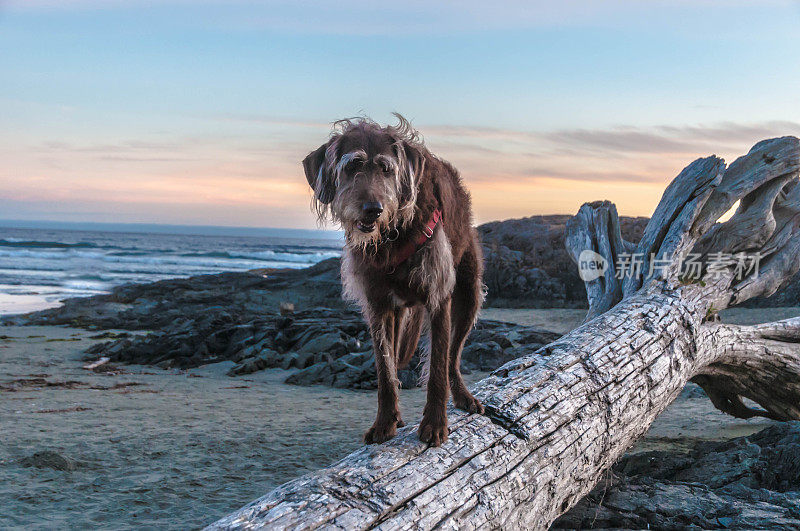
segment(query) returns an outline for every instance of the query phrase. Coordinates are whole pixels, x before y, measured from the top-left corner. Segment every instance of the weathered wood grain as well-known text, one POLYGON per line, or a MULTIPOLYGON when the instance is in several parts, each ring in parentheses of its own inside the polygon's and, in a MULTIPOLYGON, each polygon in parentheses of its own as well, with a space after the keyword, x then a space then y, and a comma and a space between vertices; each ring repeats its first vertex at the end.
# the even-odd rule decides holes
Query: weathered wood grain
POLYGON ((800 143, 793 137, 763 141, 728 168, 715 156, 693 162, 668 188, 639 245, 622 241, 615 207, 606 201, 584 205, 569 226, 567 244, 573 258, 586 248, 599 253, 612 265, 604 277, 589 283, 590 320, 555 342, 499 368, 472 389, 486 406, 486 415, 469 415, 451 408, 451 435, 441 448, 428 448, 416 438, 416 426, 403 427, 396 438, 384 444, 363 447, 330 467, 291 481, 212 525, 208 529, 422 529, 545 528, 595 486, 603 473, 641 436, 691 379, 702 385, 717 408, 740 417, 759 415, 780 420, 800 419, 800 318, 751 327, 725 325, 707 321, 715 310, 776 289, 798 269, 798 252, 800 143), (617 254, 640 251, 678 260, 696 246, 706 253, 743 249, 764 251, 766 273, 740 280, 728 270, 688 281, 674 264, 656 272, 645 269, 633 280, 612 279, 617 254), (741 213, 725 223, 713 223, 739 199, 741 213))

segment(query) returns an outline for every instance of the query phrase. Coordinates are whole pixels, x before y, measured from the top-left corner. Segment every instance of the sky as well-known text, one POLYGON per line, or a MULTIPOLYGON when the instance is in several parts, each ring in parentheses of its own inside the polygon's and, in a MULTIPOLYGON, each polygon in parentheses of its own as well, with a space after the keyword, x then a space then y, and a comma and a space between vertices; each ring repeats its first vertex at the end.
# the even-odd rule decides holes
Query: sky
POLYGON ((412 121, 433 153, 455 164, 472 194, 476 223, 537 214, 574 214, 584 201, 612 199, 622 215, 650 215, 668 182, 696 157, 718 154, 730 162, 760 139, 800 132, 800 2, 770 0, 574 1, 355 1, 55 0, 0 0, 0 219, 310 228, 317 226, 300 160, 328 138, 331 121, 364 113, 385 124, 396 110, 412 121))

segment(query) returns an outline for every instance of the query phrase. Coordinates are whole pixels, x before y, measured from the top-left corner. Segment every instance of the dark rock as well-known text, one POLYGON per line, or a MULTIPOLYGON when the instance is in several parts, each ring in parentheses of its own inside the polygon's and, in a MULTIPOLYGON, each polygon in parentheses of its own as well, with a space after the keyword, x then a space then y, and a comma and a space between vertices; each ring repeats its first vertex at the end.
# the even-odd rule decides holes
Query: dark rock
POLYGON ((253 336, 253 330, 251 325, 240 325, 234 327, 221 330, 212 333, 206 341, 212 350, 220 351, 224 351, 227 356, 240 350, 246 346, 253 336))
POLYGON ((326 351, 330 351, 335 348, 341 350, 347 351, 346 345, 342 342, 341 335, 337 332, 329 332, 318 335, 314 335, 305 341, 300 341, 294 346, 300 345, 297 352, 312 353, 326 351))
POLYGON ((325 375, 331 375, 330 365, 325 363, 316 363, 303 370, 302 370, 287 377, 284 381, 285 383, 295 385, 312 385, 315 383, 321 383, 325 375))
POLYGON ((274 343, 276 347, 280 349, 288 349, 292 342, 287 335, 283 331, 279 331, 274 338, 274 343))
POLYGON ((499 367, 504 356, 504 351, 496 341, 491 341, 486 343, 470 343, 465 346, 462 355, 462 366, 466 367, 472 370, 491 370, 490 367, 499 367))
POLYGON ((25 467, 48 468, 63 471, 72 471, 79 468, 79 462, 54 451, 45 450, 47 451, 36 452, 32 456, 21 459, 20 464, 25 467))
POLYGON ((320 305, 335 308, 345 308, 340 295, 339 262, 336 258, 323 261, 307 269, 291 269, 218 274, 166 280, 148 284, 131 284, 116 287, 108 294, 91 297, 67 299, 61 307, 26 315, 3 318, 3 322, 18 324, 67 325, 97 329, 156 330, 167 327, 178 328, 180 322, 196 320, 204 311, 225 320, 244 323, 269 315, 276 315, 281 301, 291 297, 303 301, 308 309, 320 305), (220 301, 225 301, 226 307, 219 306, 220 301))
MULTIPOLYGON (((585 289, 564 246, 566 221, 572 217, 568 215, 552 215, 548 216, 538 216, 487 223, 478 227, 483 246, 485 262, 484 282, 488 288, 487 306, 532 307, 586 307, 585 289)), ((629 241, 635 242, 639 240, 648 218, 620 217, 622 236, 629 241)))
MULTIPOLYGON (((67 300, 63 307, 23 316, 27 324, 69 324, 104 329, 152 330, 148 335, 108 336, 109 341, 92 346, 86 353, 94 359, 106 355, 113 362, 144 364, 183 369, 226 360, 235 361, 231 374, 242 374, 273 367, 298 368, 301 373, 292 380, 303 385, 320 383, 362 389, 375 385, 373 355, 360 356, 371 349, 371 339, 360 313, 340 300, 339 260, 330 259, 303 270, 263 270, 246 273, 227 273, 161 281, 152 284, 119 286, 106 295, 67 300), (278 314, 281 301, 303 301, 305 308, 295 307, 290 316, 278 314), (320 363, 329 365, 330 371, 308 370, 320 363), (350 354, 359 354, 358 363, 348 362, 350 354)), ((554 300, 568 301, 569 289, 555 297, 554 276, 571 268, 548 261, 566 259, 565 250, 543 252, 551 243, 563 237, 564 216, 512 220, 502 224, 488 224, 481 227, 487 248, 487 282, 520 302, 532 296, 543 297, 552 305, 554 300)), ((490 371, 518 356, 529 354, 559 336, 528 327, 480 321, 468 340, 462 363, 463 371, 490 371)), ((419 353, 401 377, 407 387, 417 382, 419 371, 419 353)))
POLYGON ((400 382, 401 388, 408 389, 413 388, 418 386, 419 377, 415 371, 410 369, 404 369, 399 371, 398 372, 398 378, 400 382))
MULTIPOLYGON (((275 329, 281 330, 291 327, 301 311, 323 308, 333 312, 348 308, 341 298, 338 259, 333 258, 301 270, 261 270, 243 273, 226 273, 168 280, 142 285, 133 284, 116 287, 109 294, 86 298, 68 299, 62 307, 23 316, 5 317, 2 322, 18 324, 65 324, 101 329, 155 330, 200 327, 208 329, 213 322, 244 325, 265 316, 278 317, 281 303, 289 300, 302 301, 303 305, 274 322, 275 329)), ((535 216, 527 218, 488 223, 479 227, 485 254, 485 283, 489 290, 487 304, 521 307, 585 306, 585 290, 564 248, 565 222, 571 216, 535 216)), ((646 222, 645 218, 623 218, 621 222, 623 236, 630 241, 637 241, 646 222)), ((216 330, 206 335, 209 351, 219 352, 224 344, 238 348, 237 339, 213 334, 216 330)), ((340 328, 345 334, 365 342, 368 337, 360 330, 340 328)), ((293 348, 283 335, 275 344, 280 348, 293 348)))
POLYGON ((462 370, 491 371, 512 360, 536 352, 542 345, 555 341, 560 335, 532 327, 528 327, 493 321, 480 320, 469 338, 462 353, 462 370))
POLYGON ((295 363, 295 367, 301 369, 305 369, 315 362, 314 361, 315 353, 307 352, 299 352, 296 359, 295 363))
POLYGON ((374 358, 371 352, 361 352, 348 354, 339 358, 314 364, 288 377, 284 382, 304 386, 322 384, 343 388, 368 389, 373 389, 377 387, 377 379, 374 364, 374 358))
POLYGON ((681 392, 680 397, 684 399, 695 399, 702 398, 707 399, 707 396, 701 387, 693 383, 688 383, 681 392))
POLYGON ((688 453, 658 451, 627 455, 614 466, 612 475, 604 480, 588 495, 554 524, 552 529, 642 529, 646 528, 657 529, 800 529, 800 421, 774 425, 754 435, 721 442, 700 442, 688 453))
POLYGON ((361 343, 357 338, 353 337, 351 337, 351 338, 347 340, 346 347, 346 349, 350 352, 358 351, 362 348, 362 344, 361 343))
MULTIPOLYGON (((268 368, 299 369, 288 381, 297 385, 331 385, 356 389, 376 388, 375 368, 368 331, 360 314, 355 309, 316 307, 295 312, 290 319, 276 315, 252 315, 234 307, 207 306, 199 308, 193 313, 187 309, 180 318, 147 335, 136 335, 94 345, 87 350, 92 359, 107 355, 114 362, 149 364, 164 368, 188 368, 229 359, 237 364, 227 373, 233 376, 250 373, 268 368), (319 369, 318 364, 328 365, 328 370, 319 369)), ((555 340, 559 335, 533 328, 492 321, 480 320, 469 338, 462 357, 462 370, 467 373, 474 370, 491 371, 514 358, 532 353, 543 343, 555 340)), ((416 386, 420 372, 419 351, 399 376, 404 387, 416 386)), ((204 300, 206 295, 196 297, 204 300)))
POLYGON ((282 369, 287 370, 293 367, 297 367, 298 354, 294 352, 292 353, 288 353, 283 359, 280 366, 282 369))
POLYGON ((244 374, 249 374, 266 368, 266 363, 262 358, 255 356, 246 358, 227 372, 227 375, 234 376, 244 374))

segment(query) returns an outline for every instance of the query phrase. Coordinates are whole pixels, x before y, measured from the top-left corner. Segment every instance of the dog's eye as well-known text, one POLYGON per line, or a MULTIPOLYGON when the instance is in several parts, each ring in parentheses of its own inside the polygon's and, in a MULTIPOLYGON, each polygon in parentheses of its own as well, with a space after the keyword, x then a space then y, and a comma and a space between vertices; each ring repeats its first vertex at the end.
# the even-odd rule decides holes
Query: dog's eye
POLYGON ((381 162, 380 166, 383 172, 385 173, 389 173, 391 170, 391 166, 386 162, 381 162))
POLYGON ((362 167, 363 161, 360 159, 353 159, 345 166, 345 170, 349 173, 353 173, 357 171, 362 167))

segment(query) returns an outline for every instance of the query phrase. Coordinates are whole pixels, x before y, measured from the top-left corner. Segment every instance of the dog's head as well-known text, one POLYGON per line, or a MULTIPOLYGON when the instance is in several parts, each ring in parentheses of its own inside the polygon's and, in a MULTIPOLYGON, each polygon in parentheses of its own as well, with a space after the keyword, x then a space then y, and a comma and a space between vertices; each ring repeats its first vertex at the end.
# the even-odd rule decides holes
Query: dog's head
POLYGON ((424 149, 415 131, 403 117, 396 113, 399 120, 398 126, 381 126, 366 118, 349 119, 336 122, 330 140, 308 155, 303 161, 306 177, 314 192, 313 205, 321 221, 329 216, 344 229, 349 244, 363 247, 380 240, 382 232, 404 225, 413 219, 417 190, 417 181, 424 169, 424 149))

